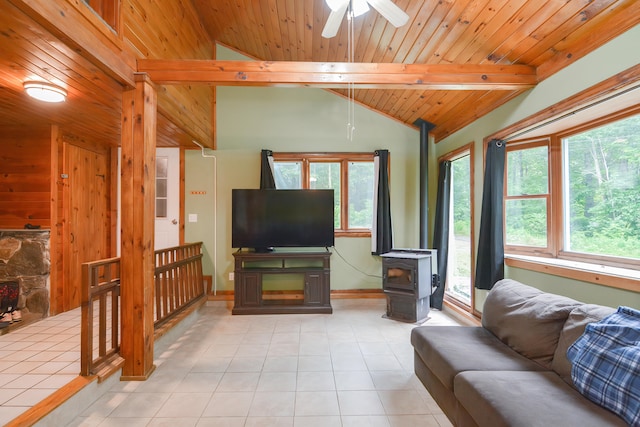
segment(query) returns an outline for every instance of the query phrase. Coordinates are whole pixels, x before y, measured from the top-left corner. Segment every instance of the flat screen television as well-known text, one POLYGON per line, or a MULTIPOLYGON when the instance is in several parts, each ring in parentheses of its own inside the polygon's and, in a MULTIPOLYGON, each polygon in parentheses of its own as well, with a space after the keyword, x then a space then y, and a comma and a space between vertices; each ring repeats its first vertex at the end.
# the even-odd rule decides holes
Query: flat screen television
POLYGON ((232 247, 267 251, 280 247, 334 247, 334 190, 284 190, 232 189, 232 247))

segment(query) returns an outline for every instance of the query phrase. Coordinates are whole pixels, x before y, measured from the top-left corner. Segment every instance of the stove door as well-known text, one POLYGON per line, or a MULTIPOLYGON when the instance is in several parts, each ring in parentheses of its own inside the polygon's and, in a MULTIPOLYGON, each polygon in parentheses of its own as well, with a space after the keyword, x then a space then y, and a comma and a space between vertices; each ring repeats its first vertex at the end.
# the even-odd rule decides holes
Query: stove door
POLYGON ((383 265, 383 290, 397 290, 414 293, 416 289, 417 277, 417 264, 416 260, 410 259, 383 258, 382 267, 383 265))

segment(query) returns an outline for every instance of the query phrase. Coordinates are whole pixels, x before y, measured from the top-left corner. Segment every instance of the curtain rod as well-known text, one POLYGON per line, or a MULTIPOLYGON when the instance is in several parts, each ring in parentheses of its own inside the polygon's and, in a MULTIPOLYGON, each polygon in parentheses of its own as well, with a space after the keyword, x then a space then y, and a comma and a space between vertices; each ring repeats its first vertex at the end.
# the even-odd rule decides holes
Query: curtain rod
POLYGON ((509 137, 502 139, 505 143, 509 141, 527 134, 528 133, 539 129, 544 127, 591 108, 601 104, 615 98, 636 90, 640 88, 640 84, 625 89, 620 92, 613 94, 601 99, 595 101, 591 103, 552 119, 546 122, 541 123, 531 128, 526 129, 509 137))

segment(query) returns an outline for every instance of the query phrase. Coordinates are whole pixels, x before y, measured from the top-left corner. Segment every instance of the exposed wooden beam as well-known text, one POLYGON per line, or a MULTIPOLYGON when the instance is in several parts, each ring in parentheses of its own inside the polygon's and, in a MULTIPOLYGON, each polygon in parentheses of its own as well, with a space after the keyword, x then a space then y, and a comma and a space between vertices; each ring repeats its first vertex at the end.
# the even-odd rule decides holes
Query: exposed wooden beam
POLYGON ((64 0, 8 0, 16 7, 72 48, 75 52, 89 60, 107 74, 123 85, 131 88, 135 86, 134 74, 135 70, 135 57, 124 48, 124 44, 90 9, 84 2, 75 2, 64 0))
POLYGON ((167 85, 188 84, 204 84, 226 86, 283 86, 290 87, 303 86, 327 88, 346 88, 350 82, 359 88, 417 89, 428 90, 518 90, 534 87, 538 81, 535 68, 523 65, 496 65, 422 64, 372 63, 342 63, 243 61, 191 60, 165 60, 139 59, 137 71, 147 73, 154 83, 167 85))

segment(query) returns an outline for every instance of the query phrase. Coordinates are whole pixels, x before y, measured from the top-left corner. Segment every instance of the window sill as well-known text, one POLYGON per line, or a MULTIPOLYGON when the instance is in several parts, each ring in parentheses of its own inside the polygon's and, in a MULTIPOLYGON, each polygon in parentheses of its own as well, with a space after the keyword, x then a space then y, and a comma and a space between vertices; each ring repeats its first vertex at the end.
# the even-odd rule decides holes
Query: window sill
POLYGON ((462 320, 470 326, 481 326, 481 313, 471 309, 472 308, 468 306, 455 299, 455 298, 445 293, 443 304, 443 306, 453 313, 451 314, 456 317, 460 320, 462 320))
POLYGON ((581 262, 570 261, 560 259, 508 254, 505 254, 505 264, 509 266, 568 278, 629 291, 640 292, 640 271, 638 270, 619 268, 581 262))
POLYGON ((468 310, 464 309, 454 302, 445 297, 444 303, 444 307, 448 313, 466 326, 481 326, 481 318, 473 314, 468 310))
POLYGON ((355 229, 351 230, 340 230, 336 229, 334 233, 335 237, 371 237, 371 231, 369 230, 359 230, 355 229))

